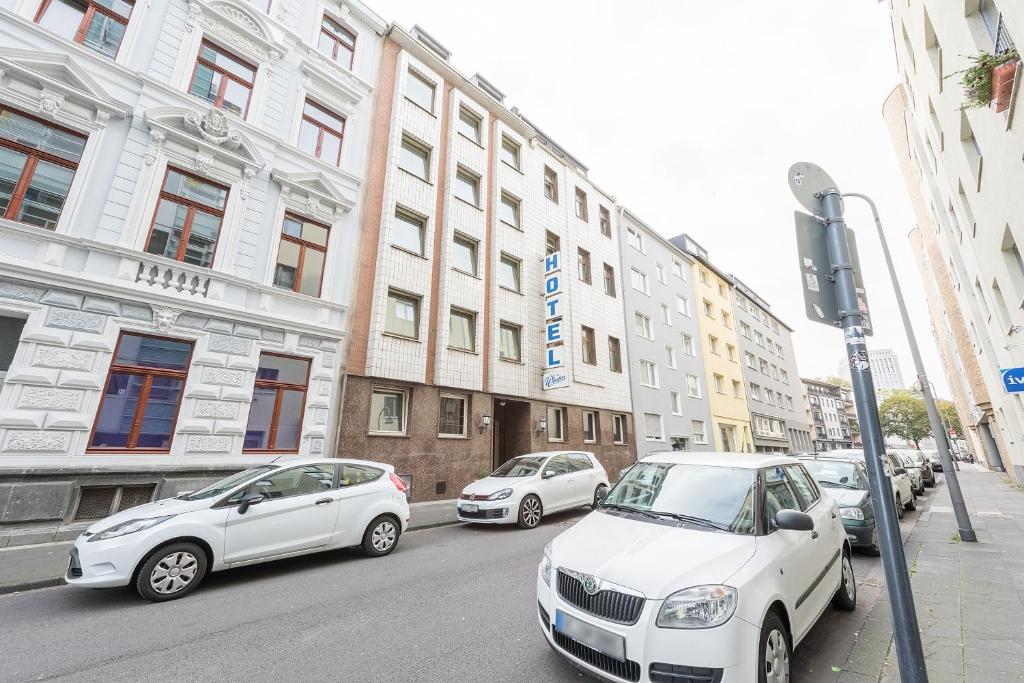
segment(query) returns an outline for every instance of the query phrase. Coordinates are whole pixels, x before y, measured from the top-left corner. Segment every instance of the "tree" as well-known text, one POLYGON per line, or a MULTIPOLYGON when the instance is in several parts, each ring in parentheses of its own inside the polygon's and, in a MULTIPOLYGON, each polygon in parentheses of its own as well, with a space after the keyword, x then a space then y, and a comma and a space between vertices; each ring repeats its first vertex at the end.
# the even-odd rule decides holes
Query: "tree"
POLYGON ((955 406, 952 402, 943 400, 937 400, 936 405, 941 418, 944 423, 944 428, 953 430, 955 439, 964 439, 964 432, 957 412, 955 406))
POLYGON ((823 381, 842 387, 846 389, 852 389, 852 385, 850 381, 846 379, 836 376, 830 376, 823 381))
POLYGON ((932 430, 929 421, 926 407, 923 400, 906 391, 897 391, 885 399, 879 407, 879 414, 881 426, 885 435, 899 437, 912 442, 916 449, 920 440, 930 435, 932 430))

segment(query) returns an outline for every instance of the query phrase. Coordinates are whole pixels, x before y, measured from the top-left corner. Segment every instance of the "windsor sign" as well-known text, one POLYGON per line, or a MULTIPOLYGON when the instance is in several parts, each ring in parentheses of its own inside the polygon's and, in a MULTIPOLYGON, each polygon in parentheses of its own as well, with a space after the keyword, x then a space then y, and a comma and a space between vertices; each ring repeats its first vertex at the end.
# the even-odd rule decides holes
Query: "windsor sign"
POLYGON ((557 251, 546 256, 544 261, 545 275, 544 287, 545 299, 545 363, 542 386, 543 390, 562 388, 570 385, 569 374, 565 367, 563 327, 563 305, 561 252, 557 251))

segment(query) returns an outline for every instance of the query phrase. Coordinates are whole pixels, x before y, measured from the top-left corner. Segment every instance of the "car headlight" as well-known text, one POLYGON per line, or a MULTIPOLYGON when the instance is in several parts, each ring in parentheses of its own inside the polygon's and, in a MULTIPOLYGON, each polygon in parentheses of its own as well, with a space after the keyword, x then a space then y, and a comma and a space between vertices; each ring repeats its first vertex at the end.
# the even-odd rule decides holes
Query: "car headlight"
POLYGON ((137 532, 151 528, 173 517, 175 515, 167 515, 165 516, 142 519, 133 519, 113 526, 92 536, 89 540, 91 542, 102 540, 106 540, 137 532))
POLYGON ((488 496, 487 500, 492 501, 501 500, 509 498, 512 494, 512 488, 506 488, 498 491, 488 496))
POLYGON ((540 570, 542 577, 547 585, 551 585, 552 564, 551 555, 552 545, 550 541, 544 548, 543 557, 540 570))
POLYGON ((865 516, 863 510, 858 507, 844 507, 840 509, 840 516, 847 519, 864 520, 865 516))
POLYGON ((656 621, 657 626, 663 628, 694 629, 712 628, 723 624, 729 620, 735 611, 737 603, 737 589, 723 585, 701 585, 678 591, 664 600, 656 621))

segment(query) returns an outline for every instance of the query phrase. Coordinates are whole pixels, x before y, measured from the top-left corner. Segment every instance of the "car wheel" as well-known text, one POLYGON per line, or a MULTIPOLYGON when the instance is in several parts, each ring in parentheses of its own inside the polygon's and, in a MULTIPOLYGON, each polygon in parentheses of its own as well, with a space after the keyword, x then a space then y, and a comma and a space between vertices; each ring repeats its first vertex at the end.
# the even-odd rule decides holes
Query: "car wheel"
POLYGON ((541 519, 543 511, 541 500, 536 495, 530 494, 523 498, 520 504, 519 509, 517 525, 521 528, 526 529, 531 529, 537 526, 541 519))
POLYGON ((362 544, 363 553, 371 557, 379 557, 387 555, 393 551, 397 544, 401 532, 398 524, 394 518, 388 515, 381 515, 374 519, 367 527, 364 533, 362 544))
POLYGON ((758 679, 759 683, 790 683, 790 647, 788 635, 785 627, 778 615, 773 611, 769 611, 765 618, 761 628, 758 662, 759 672, 758 679))
POLYGON ((593 510, 597 510, 600 505, 601 501, 606 494, 608 489, 607 485, 602 484, 597 487, 595 491, 594 498, 591 506, 593 510))
POLYGON ((135 585, 137 592, 143 597, 154 602, 160 602, 181 598, 193 591, 207 573, 207 556, 203 549, 193 543, 181 542, 157 548, 148 555, 141 565, 136 576, 135 585))
POLYGON ((896 506, 898 517, 898 519, 902 520, 904 516, 904 510, 905 510, 900 494, 896 494, 896 506))
POLYGON ((925 485, 928 488, 934 488, 935 486, 935 482, 934 478, 931 480, 926 482, 925 485))
POLYGON ((832 600, 833 606, 840 610, 847 611, 852 611, 856 608, 857 588, 850 555, 844 548, 842 553, 841 564, 841 581, 838 589, 832 600))
POLYGON ((906 510, 911 511, 915 511, 917 508, 916 498, 911 497, 911 500, 906 503, 905 506, 906 510))

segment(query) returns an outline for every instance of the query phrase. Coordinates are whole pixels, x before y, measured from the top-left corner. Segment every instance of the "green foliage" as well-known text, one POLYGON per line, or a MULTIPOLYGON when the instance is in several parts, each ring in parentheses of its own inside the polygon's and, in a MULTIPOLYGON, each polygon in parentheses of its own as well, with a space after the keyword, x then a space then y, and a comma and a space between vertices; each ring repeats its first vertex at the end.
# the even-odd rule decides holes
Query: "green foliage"
POLYGON ((960 76, 960 82, 964 92, 964 98, 963 107, 967 109, 988 107, 992 99, 992 73, 993 69, 1007 62, 1018 59, 1018 54, 1015 49, 1004 53, 994 54, 982 51, 973 56, 968 57, 972 65, 961 71, 951 74, 946 77, 960 76))
POLYGON ((899 437, 912 442, 917 447, 919 441, 932 433, 924 401, 908 391, 896 391, 884 400, 879 407, 879 414, 881 426, 885 435, 899 437))
POLYGON ((948 401, 941 400, 937 400, 936 405, 945 427, 954 431, 956 440, 965 438, 963 429, 957 412, 954 404, 948 401))
POLYGON ((852 389, 852 385, 850 381, 837 376, 829 376, 825 381, 832 384, 848 389, 852 389))

